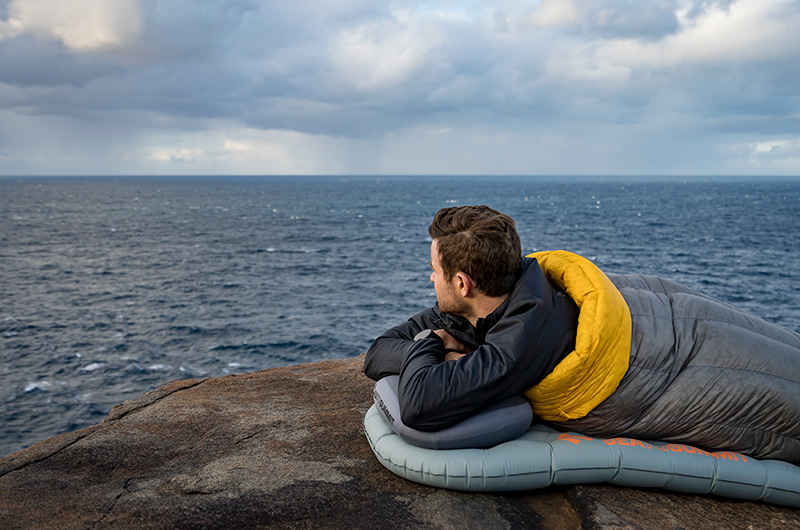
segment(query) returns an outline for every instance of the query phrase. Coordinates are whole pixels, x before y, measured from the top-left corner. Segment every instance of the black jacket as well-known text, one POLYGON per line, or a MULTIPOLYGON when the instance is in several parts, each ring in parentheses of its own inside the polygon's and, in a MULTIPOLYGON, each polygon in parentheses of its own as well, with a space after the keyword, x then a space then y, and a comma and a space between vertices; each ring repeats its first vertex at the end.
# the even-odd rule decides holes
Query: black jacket
POLYGON ((413 428, 432 431, 448 427, 511 395, 518 394, 537 384, 574 348, 577 325, 578 309, 570 298, 550 285, 535 259, 523 258, 521 276, 510 294, 499 308, 473 326, 461 317, 440 313, 438 306, 420 312, 404 323, 389 330, 375 340, 367 352, 364 367, 365 374, 375 380, 391 374, 400 374, 398 390, 403 423, 413 428), (446 353, 439 338, 428 338, 414 341, 413 337, 422 329, 446 329, 454 338, 477 349, 456 361, 442 362, 446 353))

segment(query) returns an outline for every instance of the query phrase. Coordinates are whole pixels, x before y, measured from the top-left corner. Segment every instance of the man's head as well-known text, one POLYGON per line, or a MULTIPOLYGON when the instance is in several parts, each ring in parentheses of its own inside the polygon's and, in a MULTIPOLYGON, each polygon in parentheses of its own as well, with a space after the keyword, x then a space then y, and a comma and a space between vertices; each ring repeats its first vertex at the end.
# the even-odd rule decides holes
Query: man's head
POLYGON ((474 282, 475 288, 485 295, 491 297, 499 297, 509 293, 519 277, 521 258, 521 243, 513 219, 486 206, 460 206, 441 209, 435 216, 428 230, 434 241, 431 249, 438 254, 438 261, 446 281, 450 281, 459 272, 466 274, 474 282))

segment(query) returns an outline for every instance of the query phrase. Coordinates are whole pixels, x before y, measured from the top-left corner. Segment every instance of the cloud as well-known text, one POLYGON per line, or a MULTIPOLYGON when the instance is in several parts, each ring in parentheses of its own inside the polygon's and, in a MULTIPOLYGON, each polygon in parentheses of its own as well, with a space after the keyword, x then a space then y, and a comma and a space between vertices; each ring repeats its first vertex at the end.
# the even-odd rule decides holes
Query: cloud
POLYGON ((777 165, 796 168, 800 162, 800 137, 796 136, 788 138, 757 142, 749 145, 750 150, 751 164, 755 165, 766 164, 773 166, 777 165))
POLYGON ((200 170, 204 164, 221 171, 424 172, 426 167, 446 172, 470 171, 537 172, 691 171, 692 166, 725 171, 777 162, 748 146, 785 140, 797 130, 800 100, 797 95, 800 4, 787 0, 690 1, 686 0, 544 0, 538 3, 509 0, 486 2, 344 0, 337 2, 258 2, 254 0, 0 0, 0 139, 4 154, 0 172, 33 167, 39 158, 63 159, 67 150, 123 172, 200 170), (63 138, 36 130, 45 124, 72 128, 63 138), (20 129, 30 128, 27 145, 16 139, 20 129), (61 145, 36 145, 38 137, 61 145), (332 161, 327 166, 314 149, 332 161))
POLYGON ((163 130, 156 136, 147 135, 137 142, 129 142, 118 150, 121 156, 132 169, 143 164, 145 171, 163 173, 176 163, 180 165, 180 174, 263 174, 267 173, 290 174, 349 173, 354 169, 349 166, 347 147, 344 141, 288 131, 254 129, 241 127, 232 122, 215 122, 203 129, 190 132, 175 130, 163 130))
POLYGON ((12 38, 27 32, 41 38, 50 38, 59 40, 67 49, 78 52, 103 52, 121 49, 128 45, 139 36, 141 29, 141 12, 138 0, 74 0, 64 1, 42 0, 14 0, 7 6, 8 20, 0 23, 0 37, 12 38))
MULTIPOLYGON (((289 147, 278 140, 261 138, 262 134, 256 131, 238 130, 231 133, 232 137, 220 139, 217 134, 204 134, 194 139, 205 147, 161 147, 149 148, 149 153, 144 158, 149 161, 160 162, 171 162, 175 161, 206 164, 212 162, 221 161, 239 165, 250 163, 258 163, 271 162, 290 170, 289 153, 289 147)), ((131 155, 126 155, 129 160, 131 155)))
POLYGON ((656 40, 675 33, 679 28, 678 14, 679 6, 675 1, 646 2, 635 0, 583 0, 579 2, 572 0, 543 0, 537 9, 525 20, 536 27, 554 27, 569 33, 586 35, 603 38, 628 38, 648 40, 656 40))
POLYGON ((543 0, 539 7, 530 17, 530 21, 535 25, 544 27, 555 26, 568 26, 574 24, 578 19, 579 14, 577 8, 572 0, 543 0))
POLYGON ((398 22, 382 21, 376 24, 357 27, 339 34, 331 47, 331 65, 338 83, 348 85, 361 92, 386 91, 398 86, 405 86, 412 79, 424 71, 430 70, 434 50, 443 44, 443 39, 436 26, 423 33, 411 25, 398 22))
POLYGON ((6 21, 0 20, 0 40, 16 37, 24 33, 25 29, 23 23, 19 20, 15 18, 10 18, 6 21))
POLYGON ((146 158, 151 161, 162 162, 172 161, 189 162, 204 158, 206 154, 204 149, 182 149, 166 148, 155 151, 146 158))
POLYGON ((741 0, 728 6, 713 5, 695 17, 679 16, 680 30, 654 43, 644 43, 631 40, 613 40, 598 46, 597 55, 610 61, 628 64, 642 70, 687 65, 747 65, 763 60, 789 59, 796 55, 796 46, 800 41, 793 27, 800 19, 800 14, 794 3, 786 0, 741 0))

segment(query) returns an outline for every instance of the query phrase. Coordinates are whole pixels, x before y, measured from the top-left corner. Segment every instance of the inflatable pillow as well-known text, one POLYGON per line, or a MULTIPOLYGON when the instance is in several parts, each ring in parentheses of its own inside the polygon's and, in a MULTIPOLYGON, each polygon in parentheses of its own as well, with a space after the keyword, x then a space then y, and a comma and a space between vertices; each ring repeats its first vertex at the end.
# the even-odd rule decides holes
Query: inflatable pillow
POLYGON ((486 448, 517 438, 527 431, 531 424, 533 417, 532 409, 526 398, 520 395, 512 396, 449 428, 432 432, 420 431, 407 426, 402 422, 397 394, 399 376, 393 375, 384 378, 377 382, 373 391, 374 403, 379 413, 387 425, 401 438, 408 443, 420 447, 437 449, 486 448))

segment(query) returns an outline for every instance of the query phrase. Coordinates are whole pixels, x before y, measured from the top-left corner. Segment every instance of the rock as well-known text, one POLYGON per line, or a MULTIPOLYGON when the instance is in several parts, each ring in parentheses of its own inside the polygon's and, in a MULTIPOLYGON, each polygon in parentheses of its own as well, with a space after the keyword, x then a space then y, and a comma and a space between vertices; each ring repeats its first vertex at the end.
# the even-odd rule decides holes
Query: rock
POLYGON ((582 529, 747 528, 770 529, 800 528, 800 512, 765 504, 609 486, 577 486, 508 494, 461 493, 415 484, 391 474, 378 463, 365 440, 361 420, 371 404, 372 382, 361 373, 362 357, 281 368, 213 379, 174 381, 146 395, 115 407, 101 425, 48 439, 0 460, 0 529, 150 528, 154 529, 291 528, 513 528, 582 529))

